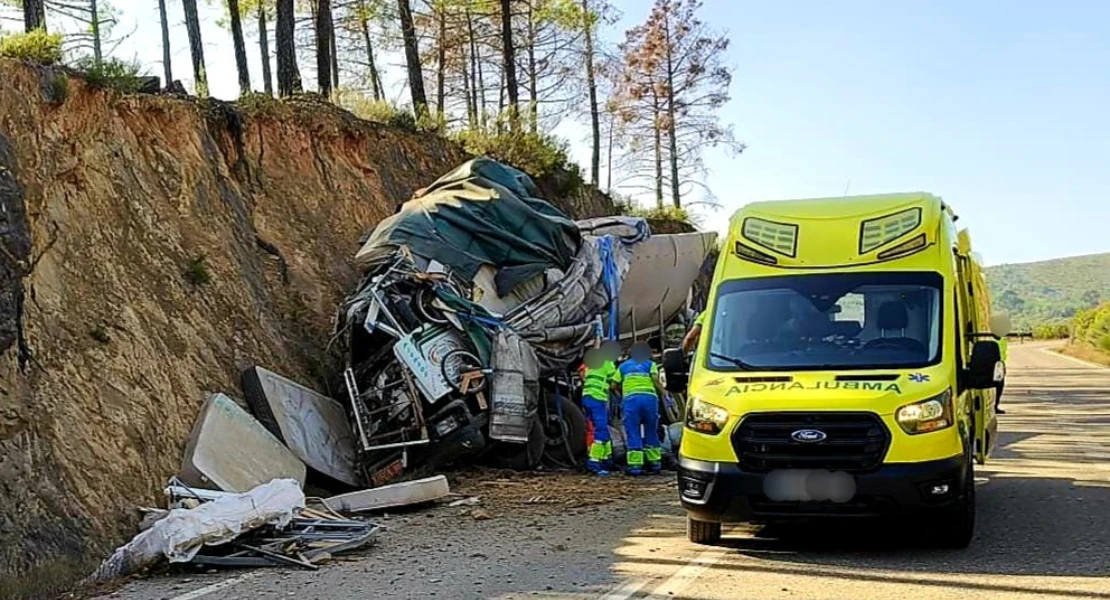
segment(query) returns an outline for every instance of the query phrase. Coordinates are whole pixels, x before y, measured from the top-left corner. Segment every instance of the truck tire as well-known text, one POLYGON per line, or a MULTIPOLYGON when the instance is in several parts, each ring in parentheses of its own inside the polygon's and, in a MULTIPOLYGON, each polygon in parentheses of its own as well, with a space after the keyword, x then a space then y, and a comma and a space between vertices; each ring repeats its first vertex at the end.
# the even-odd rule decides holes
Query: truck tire
POLYGON ((533 418, 529 431, 528 442, 521 444, 501 442, 492 449, 490 459, 491 465, 495 468, 507 469, 519 471, 529 471, 538 466, 546 448, 546 436, 540 416, 536 414, 533 418))
MULTIPOLYGON (((560 463, 580 463, 585 459, 588 451, 586 444, 586 435, 587 427, 586 418, 581 409, 568 398, 560 397, 559 399, 562 415, 562 424, 557 426, 563 429, 555 436, 547 436, 546 445, 546 451, 549 456, 560 463), (566 435, 566 440, 563 439, 563 431, 566 435), (571 453, 568 457, 568 446, 571 453)), ((558 419, 556 413, 552 410, 551 418, 558 419)))
POLYGON ((722 534, 722 527, 721 523, 700 521, 687 516, 687 532, 689 541, 695 544, 704 545, 714 545, 720 542, 722 534))
POLYGON ((966 472, 966 487, 961 496, 953 506, 945 510, 934 531, 934 537, 936 545, 941 548, 952 549, 966 549, 970 544, 974 535, 976 511, 976 494, 974 478, 974 457, 968 457, 966 472))

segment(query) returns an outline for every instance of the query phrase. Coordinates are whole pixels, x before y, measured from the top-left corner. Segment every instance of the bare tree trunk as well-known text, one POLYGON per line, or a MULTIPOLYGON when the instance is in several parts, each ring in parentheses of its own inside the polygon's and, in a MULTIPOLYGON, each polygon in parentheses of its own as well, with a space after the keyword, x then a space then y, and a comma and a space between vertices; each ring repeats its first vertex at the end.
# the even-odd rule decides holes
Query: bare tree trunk
POLYGON ((45 9, 44 0, 23 0, 23 12, 25 32, 29 33, 39 29, 46 31, 45 9))
POLYGON ((529 92, 530 96, 529 115, 530 129, 534 134, 538 129, 538 90, 535 53, 535 27, 534 8, 531 2, 528 3, 528 25, 527 30, 528 34, 527 45, 529 72, 529 92))
POLYGON ((338 89, 340 84, 339 66, 334 21, 334 12, 333 10, 330 18, 331 24, 331 33, 329 41, 330 45, 332 84, 333 89, 338 89))
POLYGON ((209 93, 207 81, 200 26, 196 0, 182 0, 183 3, 195 81, 195 93, 200 97, 207 97, 209 93))
POLYGON ((615 112, 610 110, 609 115, 608 147, 607 149, 607 179, 606 192, 611 194, 612 188, 613 158, 613 142, 615 126, 615 112))
MULTIPOLYGON (((593 63, 594 57, 592 25, 592 18, 589 7, 589 0, 582 0, 582 4, 585 51, 585 62, 591 121, 592 142, 591 165, 591 183, 597 188, 599 184, 600 152, 600 119, 597 95, 597 88, 593 63)), ((611 138, 610 140, 610 154, 611 152, 611 138)))
POLYGON ((375 56, 369 28, 369 23, 366 18, 362 18, 360 24, 363 37, 366 48, 374 100, 381 101, 383 96, 381 84, 376 64, 375 56))
POLYGON ((472 81, 471 90, 474 119, 472 120, 471 127, 482 126, 482 122, 484 110, 484 88, 481 81, 481 68, 478 53, 478 48, 475 39, 473 24, 473 19, 468 7, 466 13, 466 17, 468 33, 470 64, 470 77, 472 81), (482 100, 479 104, 479 90, 481 90, 482 100))
POLYGON ((330 97, 332 90, 332 78, 331 71, 332 63, 330 38, 332 34, 331 9, 330 0, 318 0, 315 24, 316 38, 317 80, 319 93, 325 97, 330 97))
POLYGON ((481 53, 481 48, 476 39, 473 26, 473 17, 468 9, 467 13, 468 25, 468 31, 472 48, 472 53, 475 66, 476 84, 475 88, 476 100, 476 109, 478 113, 479 127, 484 128, 487 126, 487 119, 488 111, 486 106, 487 98, 481 53))
POLYGON ((675 99, 675 75, 673 55, 673 45, 670 41, 671 35, 668 15, 664 21, 664 29, 667 41, 665 45, 666 49, 667 98, 667 128, 671 177, 672 202, 675 208, 681 208, 681 191, 679 177, 677 137, 676 126, 677 115, 675 99))
POLYGON ((427 100, 424 85, 422 68, 420 60, 418 41, 409 0, 398 0, 399 16, 401 22, 410 90, 415 114, 418 118, 427 114, 427 100))
POLYGON ((102 62, 102 50, 100 30, 99 8, 97 0, 90 0, 90 20, 94 57, 94 61, 98 64, 102 62))
POLYGON ((240 90, 243 95, 251 93, 251 86, 241 19, 239 0, 227 0, 237 71, 240 90))
POLYGON ((512 0, 500 0, 501 30, 504 85, 508 95, 510 126, 511 130, 515 132, 519 129, 519 93, 515 62, 516 58, 512 32, 512 0))
POLYGON ((437 80, 437 111, 439 115, 444 114, 445 108, 445 94, 446 30, 446 10, 441 6, 437 11, 437 70, 436 74, 437 80))
POLYGON ((268 36, 268 28, 264 2, 259 1, 257 12, 259 35, 259 41, 265 92, 269 95, 273 95, 272 77, 268 36))
POLYGON ((165 86, 168 87, 173 81, 168 18, 166 7, 166 0, 158 0, 163 52, 162 60, 164 69, 165 86))
POLYGON ((497 114, 498 118, 496 122, 497 133, 501 134, 503 127, 503 121, 500 117, 504 114, 505 109, 506 89, 505 80, 506 80, 504 67, 500 70, 499 77, 499 90, 497 114))
POLYGON ((277 60, 278 76, 278 92, 281 97, 287 97, 301 91, 301 80, 296 61, 294 30, 294 0, 277 0, 276 29, 277 60))
POLYGON ((470 77, 472 58, 468 48, 463 58, 461 71, 463 84, 463 93, 466 101, 467 121, 469 129, 474 129, 476 125, 476 115, 474 99, 472 95, 471 76, 470 77))
POLYGON ((664 209, 662 141, 662 130, 660 102, 654 85, 652 86, 653 106, 653 119, 652 126, 654 135, 653 140, 655 175, 655 191, 657 208, 664 209))

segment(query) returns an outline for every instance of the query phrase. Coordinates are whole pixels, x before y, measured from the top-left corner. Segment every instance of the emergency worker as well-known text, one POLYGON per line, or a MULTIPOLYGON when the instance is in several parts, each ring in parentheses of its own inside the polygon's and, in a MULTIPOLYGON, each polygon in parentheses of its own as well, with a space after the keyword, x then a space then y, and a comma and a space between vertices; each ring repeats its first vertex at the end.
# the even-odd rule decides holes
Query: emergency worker
MULTIPOLYGON (((999 338, 998 339, 998 343, 1002 362, 1006 366, 1008 355, 1008 339, 1004 336, 999 338)), ((999 405, 1004 386, 1004 377, 1003 380, 996 383, 995 413, 1000 414, 1005 414, 1005 411, 1000 409, 999 405)))
POLYGON ((632 345, 629 358, 620 364, 616 372, 616 381, 621 384, 623 422, 626 438, 627 474, 634 476, 642 475, 645 471, 656 474, 661 472, 662 451, 658 434, 659 416, 659 401, 662 394, 658 367, 651 359, 651 349, 644 341, 632 345))
POLYGON ((702 331, 705 317, 705 311, 701 311, 695 318, 692 326, 684 338, 682 344, 682 349, 684 353, 692 352, 696 347, 702 331))
POLYGON ((594 434, 586 465, 588 470, 602 476, 607 475, 612 467, 612 444, 609 426, 609 406, 610 392, 615 383, 616 368, 602 349, 590 349, 585 356, 585 369, 583 377, 583 406, 593 426, 594 434))

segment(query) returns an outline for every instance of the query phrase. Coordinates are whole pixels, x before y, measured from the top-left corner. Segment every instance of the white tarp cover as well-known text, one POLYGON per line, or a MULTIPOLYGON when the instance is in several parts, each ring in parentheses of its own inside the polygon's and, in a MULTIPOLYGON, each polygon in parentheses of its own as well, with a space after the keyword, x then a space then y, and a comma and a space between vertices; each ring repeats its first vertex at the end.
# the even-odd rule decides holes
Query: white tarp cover
POLYGON ((229 542, 246 532, 268 525, 283 527, 305 506, 305 497, 297 479, 276 479, 243 493, 224 496, 191 509, 173 509, 169 514, 116 550, 89 579, 90 583, 102 582, 142 571, 165 559, 177 563, 190 561, 204 545, 217 545, 229 542))

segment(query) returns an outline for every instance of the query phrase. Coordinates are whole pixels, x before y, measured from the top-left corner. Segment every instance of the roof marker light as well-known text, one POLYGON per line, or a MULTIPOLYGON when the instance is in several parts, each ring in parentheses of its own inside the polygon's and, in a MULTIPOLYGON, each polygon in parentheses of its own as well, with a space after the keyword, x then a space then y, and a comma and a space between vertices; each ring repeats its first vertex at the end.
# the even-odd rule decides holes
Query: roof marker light
POLYGON ((867 254, 909 233, 920 226, 923 212, 919 206, 877 218, 862 221, 860 231, 859 254, 867 254))
POLYGON ((775 222, 758 218, 750 217, 744 220, 742 227, 742 236, 749 241, 759 246, 792 258, 796 256, 798 225, 775 222))

